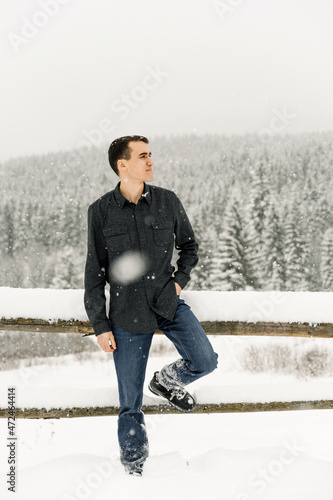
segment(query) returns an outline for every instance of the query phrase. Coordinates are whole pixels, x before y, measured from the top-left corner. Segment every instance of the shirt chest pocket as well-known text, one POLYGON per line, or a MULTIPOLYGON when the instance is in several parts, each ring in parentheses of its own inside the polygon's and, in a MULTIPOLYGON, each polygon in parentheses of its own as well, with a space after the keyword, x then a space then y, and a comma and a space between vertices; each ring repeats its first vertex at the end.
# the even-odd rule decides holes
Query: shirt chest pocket
POLYGON ((108 251, 111 252, 119 252, 128 250, 130 246, 130 238, 128 229, 127 225, 121 224, 116 225, 107 226, 102 229, 105 239, 108 251))
POLYGON ((174 239, 173 226, 173 221, 169 220, 163 220, 159 221, 155 221, 151 223, 153 231, 153 236, 154 242, 156 246, 164 246, 168 245, 173 244, 174 239))

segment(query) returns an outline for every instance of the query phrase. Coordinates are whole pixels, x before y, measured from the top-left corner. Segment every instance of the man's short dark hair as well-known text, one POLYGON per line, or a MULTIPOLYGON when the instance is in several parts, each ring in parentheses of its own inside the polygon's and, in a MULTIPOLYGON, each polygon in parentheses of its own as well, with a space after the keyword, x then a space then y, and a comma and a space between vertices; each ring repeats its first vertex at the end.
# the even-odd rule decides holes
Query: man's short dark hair
POLYGON ((108 153, 109 162, 111 167, 118 176, 119 174, 118 167, 117 163, 119 159, 123 159, 130 160, 132 150, 129 146, 129 142, 136 141, 141 141, 147 144, 150 143, 146 137, 138 135, 133 135, 131 136, 125 136, 115 139, 111 144, 109 148, 108 153))

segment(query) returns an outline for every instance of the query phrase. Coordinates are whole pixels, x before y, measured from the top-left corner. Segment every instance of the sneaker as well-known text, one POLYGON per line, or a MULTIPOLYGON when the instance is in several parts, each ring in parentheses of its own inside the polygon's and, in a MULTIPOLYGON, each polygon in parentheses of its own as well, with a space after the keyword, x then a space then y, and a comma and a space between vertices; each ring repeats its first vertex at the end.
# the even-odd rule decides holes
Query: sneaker
POLYGON ((193 410, 196 406, 196 402, 192 395, 186 391, 182 386, 176 386, 169 390, 162 385, 158 382, 157 377, 158 372, 155 372, 153 379, 150 382, 148 386, 151 392, 168 400, 174 407, 183 412, 189 412, 193 410))
POLYGON ((128 466, 125 468, 126 472, 128 475, 137 476, 142 476, 143 470, 143 464, 134 464, 136 465, 128 466))

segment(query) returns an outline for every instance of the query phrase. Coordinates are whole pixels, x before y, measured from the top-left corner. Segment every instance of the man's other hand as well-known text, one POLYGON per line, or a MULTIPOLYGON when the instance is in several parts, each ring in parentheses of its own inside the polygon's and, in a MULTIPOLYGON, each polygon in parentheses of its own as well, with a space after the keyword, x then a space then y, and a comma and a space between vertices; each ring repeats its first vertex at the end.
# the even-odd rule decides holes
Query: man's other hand
POLYGON ((176 292, 176 293, 179 297, 180 294, 182 289, 179 284, 175 282, 176 292))
POLYGON ((101 349, 106 352, 113 352, 116 348, 116 343, 113 335, 111 331, 107 332, 105 332, 97 336, 97 341, 101 349))

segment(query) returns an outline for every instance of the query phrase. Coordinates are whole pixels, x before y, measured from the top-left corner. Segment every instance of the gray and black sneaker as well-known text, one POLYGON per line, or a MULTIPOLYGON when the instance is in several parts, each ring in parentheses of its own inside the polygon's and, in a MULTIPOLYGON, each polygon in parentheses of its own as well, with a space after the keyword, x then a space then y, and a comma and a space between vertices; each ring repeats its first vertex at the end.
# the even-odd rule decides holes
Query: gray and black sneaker
POLYGON ((176 386, 169 390, 159 383, 156 376, 157 376, 158 372, 155 372, 154 376, 150 382, 148 386, 151 392, 168 400, 174 407, 183 412, 189 412, 193 410, 196 406, 196 402, 192 395, 186 391, 182 386, 176 386))
POLYGON ((126 466, 125 470, 128 475, 138 476, 142 476, 143 470, 143 465, 142 463, 140 464, 135 464, 130 466, 126 466))

